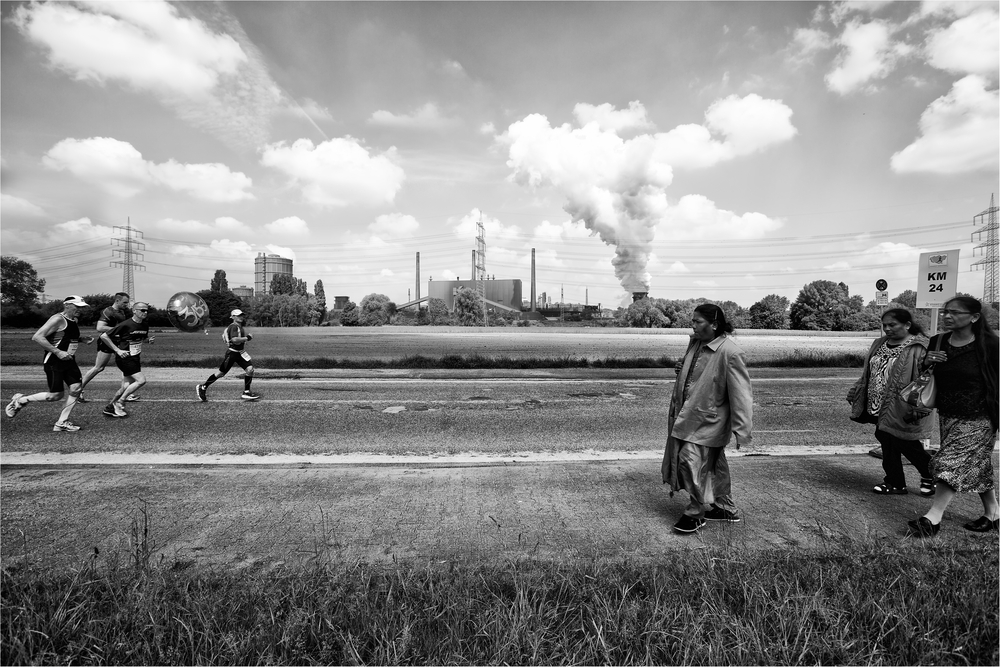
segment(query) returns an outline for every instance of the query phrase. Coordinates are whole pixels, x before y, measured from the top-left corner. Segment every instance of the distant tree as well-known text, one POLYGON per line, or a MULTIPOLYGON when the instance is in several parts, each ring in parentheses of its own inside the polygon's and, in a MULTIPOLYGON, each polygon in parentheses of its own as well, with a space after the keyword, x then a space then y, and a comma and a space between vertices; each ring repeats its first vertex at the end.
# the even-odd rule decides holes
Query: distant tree
POLYGON ((670 326, 673 328, 688 328, 691 324, 691 320, 695 307, 708 300, 702 298, 686 299, 682 300, 672 299, 661 299, 652 299, 652 301, 671 322, 670 326))
POLYGON ((219 269, 214 272, 215 273, 210 285, 210 291, 217 292, 230 292, 225 270, 219 269))
POLYGON ((382 326, 389 323, 391 316, 395 311, 395 306, 386 295, 374 293, 364 296, 359 306, 359 312, 358 317, 360 326, 382 326))
POLYGON ((916 303, 917 293, 913 290, 904 290, 892 300, 900 307, 906 308, 912 312, 916 309, 916 303))
POLYGON ((325 292, 322 280, 317 280, 314 289, 314 293, 316 305, 319 310, 318 322, 322 322, 325 320, 327 312, 327 304, 325 296, 325 292))
POLYGON ((340 317, 340 321, 343 326, 359 326, 359 310, 356 304, 352 301, 348 301, 341 313, 340 317))
POLYGON ((774 294, 769 294, 748 308, 749 326, 756 329, 787 329, 789 325, 788 308, 789 300, 785 297, 774 294))
POLYGON ((293 277, 293 279, 295 282, 295 289, 294 293, 300 295, 304 296, 308 294, 306 281, 301 279, 297 279, 293 277))
POLYGON ((46 281, 37 277, 37 273, 31 264, 14 256, 1 256, 0 261, 0 303, 9 306, 16 306, 23 310, 29 309, 35 302, 39 293, 44 292, 46 281))
MULTIPOLYGON (((90 294, 82 296, 87 303, 88 307, 81 310, 78 316, 78 323, 82 326, 88 326, 95 325, 103 310, 113 304, 115 296, 107 294, 90 294)), ((125 312, 131 317, 131 311, 127 309, 125 312)))
POLYGON ((210 315, 210 319, 212 326, 223 326, 227 325, 231 322, 230 315, 231 311, 235 309, 243 309, 244 303, 230 291, 220 292, 209 289, 197 292, 205 301, 208 306, 210 315))
POLYGON ((637 328, 665 328, 670 326, 670 320, 650 298, 643 298, 630 304, 621 314, 619 321, 619 326, 637 328))
POLYGON ((456 323, 462 326, 483 326, 483 302, 479 294, 475 291, 466 287, 461 287, 457 292, 455 296, 454 309, 453 315, 456 323))
POLYGON ((736 329, 748 327, 750 321, 748 309, 741 306, 735 302, 730 300, 725 300, 715 303, 722 309, 726 316, 727 321, 736 329))
POLYGON ((427 323, 431 325, 446 325, 451 324, 451 317, 445 301, 437 298, 429 298, 427 302, 426 314, 427 323))
POLYGON ((818 330, 829 331, 833 330, 836 324, 850 309, 848 303, 849 296, 840 284, 827 280, 816 280, 804 286, 790 309, 790 324, 792 329, 805 330, 818 330))
POLYGON ((272 277, 269 293, 276 295, 287 294, 295 294, 297 287, 296 279, 288 274, 277 274, 272 277))

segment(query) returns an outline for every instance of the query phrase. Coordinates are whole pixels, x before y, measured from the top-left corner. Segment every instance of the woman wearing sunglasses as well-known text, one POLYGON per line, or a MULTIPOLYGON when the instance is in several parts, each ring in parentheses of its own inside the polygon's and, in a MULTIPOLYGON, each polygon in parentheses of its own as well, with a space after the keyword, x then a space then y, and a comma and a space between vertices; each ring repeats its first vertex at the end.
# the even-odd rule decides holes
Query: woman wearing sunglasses
POLYGON ((932 505, 923 517, 909 522, 910 529, 919 538, 938 534, 945 509, 958 492, 978 492, 983 504, 984 516, 963 526, 968 530, 978 532, 997 531, 1000 524, 1000 513, 993 479, 992 452, 998 429, 998 367, 1000 363, 1000 341, 983 316, 981 303, 972 297, 960 296, 948 301, 941 312, 943 328, 947 331, 932 338, 924 363, 925 367, 933 364, 937 388, 936 406, 939 414, 941 441, 940 449, 931 460, 931 468, 936 484, 936 494, 932 505), (943 337, 939 351, 933 351, 938 336, 943 337))

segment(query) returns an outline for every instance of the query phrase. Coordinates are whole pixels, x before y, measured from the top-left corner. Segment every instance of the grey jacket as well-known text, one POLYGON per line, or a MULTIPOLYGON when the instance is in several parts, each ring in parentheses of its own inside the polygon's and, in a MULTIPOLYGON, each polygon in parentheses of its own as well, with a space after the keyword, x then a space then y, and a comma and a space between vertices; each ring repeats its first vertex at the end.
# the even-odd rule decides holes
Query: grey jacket
POLYGON ((930 437, 933 427, 933 421, 930 413, 919 415, 902 399, 901 390, 919 375, 921 362, 926 355, 929 342, 925 336, 918 334, 907 343, 901 351, 892 368, 885 390, 885 394, 877 416, 867 414, 869 380, 871 367, 870 360, 875 351, 886 341, 886 337, 882 337, 873 342, 867 355, 862 376, 852 387, 853 397, 851 404, 851 419, 863 423, 877 423, 877 429, 905 440, 917 440, 930 437))

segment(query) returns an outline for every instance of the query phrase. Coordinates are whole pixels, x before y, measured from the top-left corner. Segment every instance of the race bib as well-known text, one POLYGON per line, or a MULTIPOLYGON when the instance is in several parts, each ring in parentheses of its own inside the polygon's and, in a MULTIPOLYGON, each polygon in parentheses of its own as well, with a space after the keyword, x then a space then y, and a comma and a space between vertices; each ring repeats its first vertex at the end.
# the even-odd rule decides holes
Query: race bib
POLYGON ((66 351, 69 355, 74 356, 78 348, 79 342, 70 342, 66 351))
POLYGON ((244 351, 242 351, 241 353, 240 351, 240 356, 247 362, 251 361, 251 357, 248 352, 244 351))
POLYGON ((130 356, 140 356, 142 349, 142 341, 130 341, 129 346, 129 352, 130 356))

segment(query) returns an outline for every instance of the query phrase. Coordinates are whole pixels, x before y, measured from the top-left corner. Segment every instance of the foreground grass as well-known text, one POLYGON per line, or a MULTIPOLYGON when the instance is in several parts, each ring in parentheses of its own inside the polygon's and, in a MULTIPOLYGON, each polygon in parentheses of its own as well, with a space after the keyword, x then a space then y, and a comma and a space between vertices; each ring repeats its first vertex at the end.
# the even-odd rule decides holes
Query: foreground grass
POLYGON ((981 548, 955 549, 945 544, 845 544, 820 552, 747 552, 731 547, 668 554, 663 563, 587 562, 579 565, 521 561, 495 565, 435 567, 407 564, 384 568, 353 564, 326 565, 293 572, 226 573, 150 567, 140 555, 127 567, 88 566, 69 574, 6 567, 2 575, 2 664, 940 664, 998 664, 998 583, 996 542, 989 539, 981 548))

